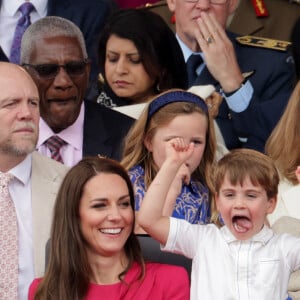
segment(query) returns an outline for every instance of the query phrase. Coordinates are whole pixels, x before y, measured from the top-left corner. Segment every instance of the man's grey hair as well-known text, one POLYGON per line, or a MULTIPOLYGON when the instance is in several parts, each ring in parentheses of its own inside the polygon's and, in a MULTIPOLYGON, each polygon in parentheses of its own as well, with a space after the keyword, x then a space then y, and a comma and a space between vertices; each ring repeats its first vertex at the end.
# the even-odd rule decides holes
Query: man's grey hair
POLYGON ((60 17, 54 16, 48 16, 38 20, 29 26, 23 35, 21 43, 20 56, 20 64, 29 63, 29 60, 34 47, 36 46, 35 41, 39 42, 43 38, 49 38, 61 36, 75 38, 77 39, 81 48, 84 60, 88 58, 84 39, 83 35, 80 29, 72 22, 66 19, 60 17))

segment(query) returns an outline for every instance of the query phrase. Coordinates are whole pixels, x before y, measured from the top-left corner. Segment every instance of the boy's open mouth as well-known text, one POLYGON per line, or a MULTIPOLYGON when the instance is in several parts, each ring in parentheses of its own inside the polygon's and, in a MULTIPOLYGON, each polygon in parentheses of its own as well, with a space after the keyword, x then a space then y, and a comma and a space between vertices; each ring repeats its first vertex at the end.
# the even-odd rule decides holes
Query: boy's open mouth
POLYGON ((252 223, 250 219, 248 217, 244 216, 241 216, 237 215, 232 217, 232 222, 233 226, 237 232, 242 233, 246 232, 252 227, 252 223))

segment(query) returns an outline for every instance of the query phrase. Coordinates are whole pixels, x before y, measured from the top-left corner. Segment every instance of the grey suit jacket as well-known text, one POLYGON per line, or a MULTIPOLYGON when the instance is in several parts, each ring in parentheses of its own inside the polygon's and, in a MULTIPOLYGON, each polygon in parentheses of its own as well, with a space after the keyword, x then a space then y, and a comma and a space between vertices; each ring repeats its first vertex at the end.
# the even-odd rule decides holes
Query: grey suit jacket
POLYGON ((32 153, 32 172, 31 176, 32 192, 32 215, 33 237, 34 267, 36 277, 40 277, 44 274, 45 266, 45 249, 46 243, 49 238, 52 219, 52 212, 58 190, 61 183, 68 169, 67 167, 47 157, 41 155, 37 152, 32 153))

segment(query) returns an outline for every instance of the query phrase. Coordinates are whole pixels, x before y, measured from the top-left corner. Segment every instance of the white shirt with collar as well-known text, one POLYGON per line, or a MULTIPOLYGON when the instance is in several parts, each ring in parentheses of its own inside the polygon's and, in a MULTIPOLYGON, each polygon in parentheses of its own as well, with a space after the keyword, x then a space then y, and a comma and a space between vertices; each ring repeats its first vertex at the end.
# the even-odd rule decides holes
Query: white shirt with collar
POLYGON ((223 300, 256 300, 261 299, 284 300, 287 298, 287 290, 289 277, 292 272, 300 269, 300 239, 287 234, 277 235, 269 228, 266 226, 257 234, 250 239, 244 241, 236 239, 225 225, 220 229, 216 226, 212 224, 206 225, 193 225, 183 220, 170 218, 170 230, 167 242, 163 250, 178 253, 193 259, 191 279, 191 300, 210 300, 214 299, 223 300))
POLYGON ((22 162, 7 172, 15 176, 9 185, 9 189, 11 197, 15 205, 18 223, 19 265, 18 288, 18 299, 21 300, 27 299, 28 295, 28 289, 30 284, 34 278, 34 264, 33 251, 32 228, 32 218, 31 195, 31 176, 32 158, 29 154, 22 162))
MULTIPOLYGON (((22 0, 2 0, 2 4, 0 10, 0 45, 4 53, 9 57, 15 30, 18 20, 22 14, 17 9, 26 1, 22 0)), ((31 19, 31 23, 33 23, 39 19, 47 15, 47 8, 48 0, 32 0, 30 1, 34 5, 35 9, 30 14, 31 19)))

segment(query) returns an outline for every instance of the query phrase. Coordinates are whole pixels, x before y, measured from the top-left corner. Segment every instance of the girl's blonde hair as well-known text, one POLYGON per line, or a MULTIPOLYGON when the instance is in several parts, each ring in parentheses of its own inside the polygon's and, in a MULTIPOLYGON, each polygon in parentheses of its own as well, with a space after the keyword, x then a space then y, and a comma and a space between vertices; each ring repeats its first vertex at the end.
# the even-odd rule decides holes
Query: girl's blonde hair
POLYGON ((172 89, 167 92, 161 94, 152 100, 145 109, 140 117, 135 123, 129 132, 125 140, 122 163, 121 164, 128 170, 137 165, 141 165, 145 171, 145 184, 147 188, 157 174, 157 169, 155 165, 151 154, 147 149, 144 144, 145 139, 151 140, 159 128, 166 126, 178 115, 188 115, 196 112, 204 116, 207 121, 206 143, 204 152, 200 163, 194 172, 193 179, 200 181, 211 190, 211 183, 210 176, 212 166, 215 160, 215 153, 216 145, 213 121, 211 119, 208 113, 205 102, 200 97, 185 91, 177 89, 172 89), (190 98, 196 100, 195 102, 187 100, 190 98), (152 114, 154 105, 157 109, 152 114), (149 115, 149 107, 150 109, 150 118, 149 115))

